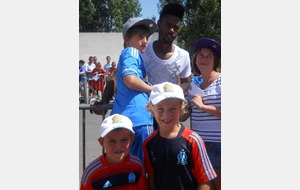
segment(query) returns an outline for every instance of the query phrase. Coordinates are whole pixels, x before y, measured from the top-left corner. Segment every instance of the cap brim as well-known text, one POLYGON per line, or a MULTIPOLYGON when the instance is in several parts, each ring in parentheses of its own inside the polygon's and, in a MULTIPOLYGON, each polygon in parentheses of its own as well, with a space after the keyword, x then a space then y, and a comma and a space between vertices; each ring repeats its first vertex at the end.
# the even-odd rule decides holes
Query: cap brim
POLYGON ((164 95, 160 95, 151 100, 151 103, 155 105, 160 102, 166 99, 172 98, 176 98, 181 100, 185 102, 187 101, 183 98, 176 96, 175 97, 173 92, 169 93, 171 94, 165 93, 164 95))

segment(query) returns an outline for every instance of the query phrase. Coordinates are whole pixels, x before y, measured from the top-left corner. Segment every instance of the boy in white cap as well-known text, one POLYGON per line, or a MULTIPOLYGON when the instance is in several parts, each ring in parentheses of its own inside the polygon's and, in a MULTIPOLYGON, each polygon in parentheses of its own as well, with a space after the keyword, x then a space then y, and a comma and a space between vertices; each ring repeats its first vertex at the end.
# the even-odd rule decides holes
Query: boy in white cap
POLYGON ((153 131, 153 119, 150 114, 145 108, 148 102, 148 95, 153 87, 146 83, 144 79, 146 76, 146 69, 141 55, 146 49, 149 36, 153 34, 157 29, 156 23, 152 19, 130 18, 123 26, 124 49, 120 55, 118 65, 116 72, 116 94, 111 113, 112 114, 118 113, 129 117, 133 124, 133 129, 135 132, 135 139, 131 147, 130 153, 134 154, 143 160, 142 144, 145 138, 149 136, 153 131))
POLYGON ((144 157, 144 162, 150 186, 150 189, 163 190, 169 189, 186 190, 194 190, 198 189, 205 190, 210 190, 210 181, 216 178, 216 174, 207 155, 204 142, 198 134, 179 123, 179 118, 184 112, 186 104, 182 88, 178 85, 167 82, 155 85, 150 95, 149 100, 148 109, 155 118, 158 124, 158 128, 145 140, 143 145, 144 157))
POLYGON ((80 190, 109 189, 119 189, 126 190, 137 189, 141 190, 148 189, 148 185, 145 174, 143 163, 139 158, 133 155, 129 154, 130 146, 134 138, 134 133, 131 120, 127 117, 119 114, 115 114, 106 118, 102 123, 100 127, 100 136, 98 140, 100 144, 105 151, 105 153, 90 163, 85 169, 81 179, 80 190))

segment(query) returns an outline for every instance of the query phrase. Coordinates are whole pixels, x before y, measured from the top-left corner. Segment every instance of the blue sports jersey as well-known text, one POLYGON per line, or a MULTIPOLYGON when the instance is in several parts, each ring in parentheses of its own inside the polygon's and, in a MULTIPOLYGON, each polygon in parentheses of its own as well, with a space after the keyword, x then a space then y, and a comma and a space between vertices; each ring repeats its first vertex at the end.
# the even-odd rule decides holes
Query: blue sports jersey
POLYGON ((111 115, 116 113, 124 115, 130 118, 133 124, 133 127, 137 126, 146 125, 153 125, 153 120, 150 112, 146 110, 146 106, 148 103, 148 94, 144 92, 132 90, 125 85, 123 78, 128 75, 134 75, 138 77, 142 80, 146 77, 146 69, 140 53, 137 49, 132 47, 128 47, 121 52, 119 59, 117 70, 117 84, 116 88, 117 90, 112 110, 111 115))

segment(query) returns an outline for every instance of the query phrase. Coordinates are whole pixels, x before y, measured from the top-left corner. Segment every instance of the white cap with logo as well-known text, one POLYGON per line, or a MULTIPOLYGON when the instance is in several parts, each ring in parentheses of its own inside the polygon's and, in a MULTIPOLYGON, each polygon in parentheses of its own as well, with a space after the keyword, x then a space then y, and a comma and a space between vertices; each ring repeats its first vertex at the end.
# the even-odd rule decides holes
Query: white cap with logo
POLYGON ((134 133, 132 126, 134 126, 133 125, 131 121, 128 117, 118 114, 114 114, 106 118, 105 119, 102 123, 100 127, 100 137, 104 137, 110 132, 113 130, 120 128, 122 128, 127 129, 133 133, 134 133))
POLYGON ((182 100, 186 102, 182 88, 179 85, 168 82, 164 82, 156 85, 155 85, 150 94, 149 100, 149 104, 150 102, 155 105, 156 104, 168 98, 176 98, 182 100))

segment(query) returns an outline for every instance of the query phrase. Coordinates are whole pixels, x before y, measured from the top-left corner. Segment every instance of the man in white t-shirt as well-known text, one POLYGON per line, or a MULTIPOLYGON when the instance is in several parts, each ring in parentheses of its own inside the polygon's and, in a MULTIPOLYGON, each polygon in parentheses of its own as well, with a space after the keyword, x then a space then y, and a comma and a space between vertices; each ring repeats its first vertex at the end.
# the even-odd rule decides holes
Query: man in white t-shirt
POLYGON ((94 56, 90 56, 89 59, 88 63, 87 63, 84 65, 86 69, 86 74, 89 86, 89 94, 91 97, 92 93, 92 81, 94 80, 93 77, 92 73, 93 69, 97 66, 94 63, 94 56))
POLYGON ((157 22, 159 35, 157 40, 153 42, 148 42, 146 51, 142 55, 144 61, 146 66, 148 79, 152 85, 164 82, 169 82, 180 85, 183 83, 187 82, 189 83, 191 79, 191 70, 190 57, 188 52, 180 47, 173 43, 177 37, 180 26, 184 13, 184 9, 182 5, 175 3, 168 3, 163 9, 157 22))

